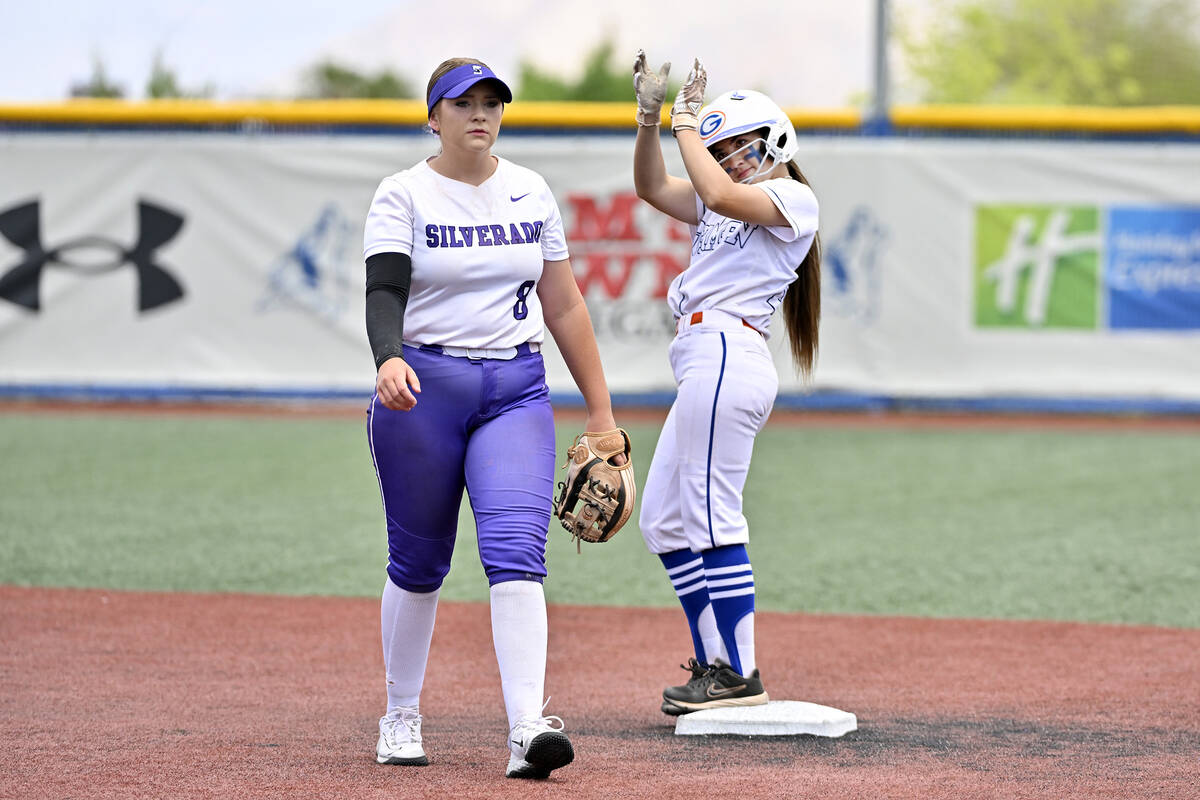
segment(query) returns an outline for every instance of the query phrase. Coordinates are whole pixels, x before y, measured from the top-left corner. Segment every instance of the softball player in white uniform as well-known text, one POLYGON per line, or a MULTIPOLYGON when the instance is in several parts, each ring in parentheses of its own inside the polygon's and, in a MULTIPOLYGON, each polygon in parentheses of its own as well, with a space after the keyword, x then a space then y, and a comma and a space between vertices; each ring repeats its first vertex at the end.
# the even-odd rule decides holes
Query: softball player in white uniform
POLYGON ((491 154, 510 91, 481 61, 452 58, 434 72, 427 93, 430 126, 443 145, 438 155, 381 181, 365 225, 367 331, 379 373, 368 415, 369 442, 383 503, 390 548, 381 619, 388 711, 380 721, 376 755, 379 764, 426 765, 419 705, 440 587, 449 569, 464 488, 475 516, 479 554, 489 582, 493 637, 508 721, 508 777, 544 778, 574 758, 560 718, 542 716, 548 625, 542 584, 555 469, 554 427, 540 348, 544 326, 550 328, 589 410, 586 430, 611 430, 615 425, 590 319, 571 270, 559 208, 540 175, 491 154))
POLYGON ((657 73, 647 70, 644 53, 639 52, 633 72, 639 107, 634 173, 638 195, 661 211, 691 226, 692 248, 689 266, 671 284, 668 301, 677 321, 677 335, 667 351, 679 392, 659 438, 642 496, 640 526, 649 550, 660 557, 687 616, 696 654, 686 667, 693 675, 685 685, 666 688, 661 709, 672 716, 708 707, 764 704, 768 698, 756 666, 754 640, 754 580, 746 545, 750 537, 741 499, 756 436, 766 423, 778 389, 778 378, 767 344, 773 315, 782 307, 797 366, 808 374, 816 351, 819 314, 819 253, 816 198, 793 159, 797 149, 796 133, 784 112, 766 96, 749 90, 725 93, 701 110, 706 76, 698 59, 671 111, 672 127, 689 177, 685 180, 666 174, 658 129, 669 64, 657 73))

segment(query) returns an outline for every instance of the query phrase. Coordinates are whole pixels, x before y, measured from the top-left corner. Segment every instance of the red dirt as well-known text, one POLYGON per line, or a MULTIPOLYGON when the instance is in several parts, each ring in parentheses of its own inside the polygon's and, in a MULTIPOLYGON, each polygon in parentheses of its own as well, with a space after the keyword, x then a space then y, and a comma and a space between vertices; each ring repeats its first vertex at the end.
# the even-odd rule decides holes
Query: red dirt
POLYGON ((690 641, 678 610, 550 606, 549 712, 565 718, 578 758, 543 784, 505 780, 505 724, 485 605, 445 603, 440 610, 422 706, 428 768, 383 767, 373 763, 375 725, 384 699, 376 601, 367 599, 145 593, 0 587, 0 798, 411 798, 462 797, 683 798, 700 796, 850 798, 1200 798, 1200 631, 1149 627, 760 613, 758 617, 759 659, 773 698, 808 700, 855 712, 861 729, 838 740, 813 737, 677 737, 656 701, 662 686, 680 680, 690 641))

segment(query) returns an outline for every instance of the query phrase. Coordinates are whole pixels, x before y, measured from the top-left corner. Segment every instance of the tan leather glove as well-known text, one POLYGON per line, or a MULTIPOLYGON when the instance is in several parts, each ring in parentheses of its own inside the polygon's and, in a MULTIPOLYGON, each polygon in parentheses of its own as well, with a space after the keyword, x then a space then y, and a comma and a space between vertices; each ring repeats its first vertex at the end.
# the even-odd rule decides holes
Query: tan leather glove
POLYGON ((553 511, 567 531, 579 542, 606 542, 630 519, 636 500, 636 488, 632 463, 630 438, 622 428, 603 432, 586 432, 578 436, 567 452, 566 478, 558 484, 559 494, 553 505, 553 511), (623 464, 615 464, 617 455, 624 455, 623 464))

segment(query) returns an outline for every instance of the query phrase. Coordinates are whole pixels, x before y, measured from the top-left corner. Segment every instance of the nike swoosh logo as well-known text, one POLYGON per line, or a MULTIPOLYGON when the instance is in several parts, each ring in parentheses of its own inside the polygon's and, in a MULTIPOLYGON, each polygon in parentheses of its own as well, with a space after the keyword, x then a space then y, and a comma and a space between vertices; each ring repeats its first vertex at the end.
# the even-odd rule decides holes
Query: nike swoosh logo
POLYGON ((528 191, 527 193, 517 196, 510 196, 510 202, 516 202, 522 199, 530 194, 528 191))
POLYGON ((741 690, 745 688, 745 684, 739 686, 724 688, 718 688, 713 685, 708 686, 706 690, 707 697, 716 698, 741 690))

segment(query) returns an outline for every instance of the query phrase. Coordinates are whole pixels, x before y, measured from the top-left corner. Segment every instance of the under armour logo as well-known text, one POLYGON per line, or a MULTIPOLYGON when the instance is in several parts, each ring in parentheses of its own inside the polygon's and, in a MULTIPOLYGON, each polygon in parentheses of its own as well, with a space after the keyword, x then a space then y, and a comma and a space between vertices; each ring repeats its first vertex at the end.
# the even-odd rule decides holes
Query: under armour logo
POLYGON ((128 248, 108 238, 92 235, 81 236, 48 250, 42 244, 39 201, 35 201, 16 206, 0 213, 0 235, 25 252, 23 258, 0 277, 0 298, 35 311, 40 309, 40 284, 42 271, 46 266, 57 265, 84 274, 100 274, 131 263, 138 273, 138 309, 143 312, 183 298, 184 290, 176 279, 155 261, 155 252, 178 234, 184 223, 184 218, 162 207, 138 200, 138 233, 136 242, 128 248), (81 250, 107 250, 113 254, 108 263, 94 264, 71 260, 69 253, 81 250))
POLYGON ((475 75, 482 75, 483 70, 481 65, 472 65, 473 73, 475 75))

